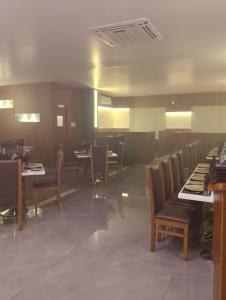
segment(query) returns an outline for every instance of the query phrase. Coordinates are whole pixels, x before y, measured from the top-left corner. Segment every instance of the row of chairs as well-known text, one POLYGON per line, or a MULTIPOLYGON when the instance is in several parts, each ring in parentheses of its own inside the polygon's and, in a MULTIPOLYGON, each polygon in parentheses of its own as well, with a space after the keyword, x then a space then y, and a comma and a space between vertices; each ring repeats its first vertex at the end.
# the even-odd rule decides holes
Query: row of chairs
POLYGON ((179 237, 183 239, 183 259, 188 260, 188 251, 189 229, 193 223, 194 220, 197 215, 196 203, 190 201, 178 199, 178 193, 184 184, 186 179, 189 174, 185 175, 185 156, 187 160, 186 162, 191 172, 202 157, 200 149, 202 144, 198 141, 185 146, 185 151, 181 150, 177 151, 170 155, 158 159, 154 162, 146 167, 146 172, 147 186, 150 203, 151 224, 151 251, 155 251, 155 246, 156 238, 161 241, 161 235, 174 236, 179 237))
POLYGON ((204 159, 206 153, 205 152, 202 144, 200 140, 198 140, 191 143, 185 145, 184 151, 185 163, 187 167, 189 173, 191 173, 194 169, 198 163, 204 159))

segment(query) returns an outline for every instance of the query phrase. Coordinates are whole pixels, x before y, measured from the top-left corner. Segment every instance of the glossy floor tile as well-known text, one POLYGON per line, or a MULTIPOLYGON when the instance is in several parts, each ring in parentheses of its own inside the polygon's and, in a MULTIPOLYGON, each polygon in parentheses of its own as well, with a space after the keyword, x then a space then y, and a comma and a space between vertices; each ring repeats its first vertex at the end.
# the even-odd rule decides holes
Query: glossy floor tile
POLYGON ((89 300, 129 300, 185 300, 212 299, 212 265, 199 257, 199 249, 195 247, 191 248, 189 262, 184 262, 181 258, 181 243, 176 239, 168 239, 157 244, 157 250, 154 254, 149 251, 149 208, 145 190, 144 168, 140 167, 127 169, 120 178, 116 176, 111 177, 107 189, 99 187, 93 191, 87 184, 76 183, 73 173, 67 172, 64 179, 64 191, 74 189, 73 193, 63 196, 63 207, 60 212, 53 201, 41 208, 39 216, 30 216, 22 232, 15 232, 15 225, 0 225, 0 247, 1 251, 0 260, 0 277, 1 299, 30 300, 43 299, 58 300, 89 300))

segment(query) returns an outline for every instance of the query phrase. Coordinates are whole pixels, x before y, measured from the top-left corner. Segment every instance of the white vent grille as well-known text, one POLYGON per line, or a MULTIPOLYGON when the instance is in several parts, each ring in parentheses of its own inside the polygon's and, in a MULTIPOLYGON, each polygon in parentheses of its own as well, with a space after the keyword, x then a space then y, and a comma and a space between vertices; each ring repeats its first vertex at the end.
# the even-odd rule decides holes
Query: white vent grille
POLYGON ((154 40, 162 39, 161 35, 151 23, 148 19, 144 18, 140 18, 142 19, 138 19, 125 22, 116 24, 112 24, 94 27, 89 29, 90 33, 96 36, 108 45, 112 47, 132 45, 137 44, 151 42, 154 40))

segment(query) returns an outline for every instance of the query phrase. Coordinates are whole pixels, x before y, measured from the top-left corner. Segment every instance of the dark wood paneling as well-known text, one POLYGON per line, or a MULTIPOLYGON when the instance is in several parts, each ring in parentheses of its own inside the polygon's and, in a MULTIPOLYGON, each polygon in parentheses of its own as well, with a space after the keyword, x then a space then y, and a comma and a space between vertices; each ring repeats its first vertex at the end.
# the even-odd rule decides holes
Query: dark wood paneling
POLYGON ((77 148, 80 143, 81 137, 80 110, 81 90, 75 89, 58 84, 48 83, 42 83, 40 84, 29 84, 10 86, 0 87, 0 99, 13 99, 15 102, 15 107, 9 114, 8 110, 0 110, 0 130, 0 139, 11 138, 24 138, 25 144, 34 146, 33 155, 42 159, 45 164, 55 164, 56 152, 58 143, 62 143, 64 145, 65 155, 65 160, 73 159, 72 150, 77 148), (57 105, 59 104, 63 104, 67 112, 66 125, 66 130, 64 135, 60 136, 56 125, 57 105), (19 123, 15 122, 14 113, 40 113, 40 123, 19 123), (71 127, 71 122, 76 122, 76 127, 71 127))
MULTIPOLYGON (((126 143, 126 150, 127 160, 132 163, 139 164, 144 164, 150 162, 154 159, 155 154, 157 151, 156 147, 155 132, 123 132, 119 133, 118 131, 117 136, 120 135, 122 140, 123 139, 126 143)), ((100 132, 96 133, 98 137, 103 136, 101 137, 108 136, 113 136, 117 134, 114 132, 109 131, 109 132, 104 134, 100 132)))
POLYGON ((161 95, 143 96, 131 97, 118 97, 113 98, 112 102, 113 106, 118 107, 165 107, 171 111, 181 111, 190 109, 193 106, 221 105, 226 105, 226 92, 220 92, 218 93, 209 93, 187 94, 183 94, 161 95), (173 100, 174 104, 171 104, 173 100))
POLYGON ((184 132, 173 130, 162 130, 164 131, 160 131, 159 138, 159 143, 160 153, 161 155, 166 154, 179 149, 184 149, 185 145, 195 141, 200 140, 202 145, 203 151, 207 153, 213 146, 221 146, 226 139, 226 133, 204 133, 184 132))

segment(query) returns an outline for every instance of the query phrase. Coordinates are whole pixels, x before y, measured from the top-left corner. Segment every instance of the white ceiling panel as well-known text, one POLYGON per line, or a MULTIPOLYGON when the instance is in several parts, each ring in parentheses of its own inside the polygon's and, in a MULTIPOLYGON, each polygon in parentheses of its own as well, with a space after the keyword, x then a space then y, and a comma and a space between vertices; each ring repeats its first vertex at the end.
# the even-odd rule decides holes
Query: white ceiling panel
POLYGON ((148 0, 100 0, 96 1, 90 0, 35 0, 0 0, 1 7, 0 14, 0 85, 47 81, 67 83, 71 85, 92 87, 114 96, 123 96, 180 93, 226 91, 226 1, 214 0, 192 0, 188 1, 182 0, 160 1, 148 0), (152 43, 142 43, 138 45, 118 47, 110 47, 91 35, 88 30, 92 27, 127 21, 147 17, 163 36, 163 40, 156 40, 152 43))

